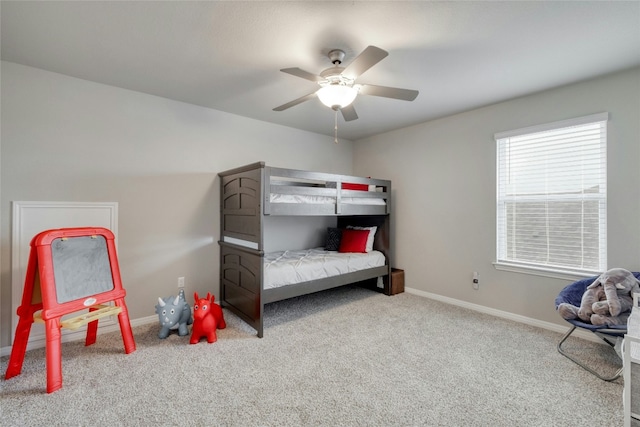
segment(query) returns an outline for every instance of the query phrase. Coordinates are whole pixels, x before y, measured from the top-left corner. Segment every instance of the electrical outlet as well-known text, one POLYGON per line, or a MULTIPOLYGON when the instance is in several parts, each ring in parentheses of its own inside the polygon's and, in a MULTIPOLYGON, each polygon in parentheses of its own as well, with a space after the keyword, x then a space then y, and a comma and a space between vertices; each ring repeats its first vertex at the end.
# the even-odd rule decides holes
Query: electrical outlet
POLYGON ((473 272, 473 289, 478 290, 479 288, 479 273, 477 272, 473 272))
POLYGON ((183 277, 178 277, 178 288, 184 288, 185 284, 185 278, 183 277))

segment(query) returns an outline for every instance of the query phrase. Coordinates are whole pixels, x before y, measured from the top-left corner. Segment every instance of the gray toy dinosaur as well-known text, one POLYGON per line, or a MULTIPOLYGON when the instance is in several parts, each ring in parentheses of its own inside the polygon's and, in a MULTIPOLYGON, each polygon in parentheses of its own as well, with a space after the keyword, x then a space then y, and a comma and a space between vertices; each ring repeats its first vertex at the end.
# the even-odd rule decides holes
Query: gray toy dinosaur
POLYGON ((184 336, 189 335, 188 325, 193 324, 193 319, 190 308, 185 298, 184 290, 181 289, 177 297, 158 298, 158 304, 155 306, 161 327, 158 337, 161 339, 167 338, 171 330, 178 329, 178 336, 184 336))

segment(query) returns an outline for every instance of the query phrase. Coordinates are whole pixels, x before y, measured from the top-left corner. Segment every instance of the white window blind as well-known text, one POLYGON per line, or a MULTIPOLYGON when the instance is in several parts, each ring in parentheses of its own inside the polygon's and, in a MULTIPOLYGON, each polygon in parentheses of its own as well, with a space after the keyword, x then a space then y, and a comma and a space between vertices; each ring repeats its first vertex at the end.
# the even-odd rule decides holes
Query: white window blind
POLYGON ((496 134, 497 154, 497 262, 534 268, 592 274, 606 270, 606 144, 608 112, 580 118, 496 134))

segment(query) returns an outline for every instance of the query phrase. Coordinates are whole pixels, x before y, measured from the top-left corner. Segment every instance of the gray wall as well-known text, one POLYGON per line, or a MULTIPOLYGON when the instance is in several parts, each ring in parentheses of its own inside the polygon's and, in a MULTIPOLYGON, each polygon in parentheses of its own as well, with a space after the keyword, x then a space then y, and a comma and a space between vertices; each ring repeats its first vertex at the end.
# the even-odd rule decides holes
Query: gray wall
POLYGON ((189 292, 218 292, 219 183, 217 172, 262 160, 275 166, 350 174, 352 166, 352 146, 348 141, 335 145, 331 137, 305 132, 131 91, 98 84, 7 62, 1 62, 1 116, 0 215, 1 276, 0 289, 0 347, 10 346, 11 318, 15 313, 11 306, 11 201, 65 201, 69 202, 114 201, 119 203, 118 238, 119 261, 131 319, 152 315, 158 296, 176 295, 178 276, 186 277, 186 287, 189 292))
POLYGON ((89 82, 2 61, 1 78, 2 101, 0 164, 0 348, 11 345, 11 201, 115 201, 119 203, 119 260, 132 319, 152 315, 157 296, 175 294, 178 275, 186 277, 188 290, 218 292, 218 257, 219 193, 217 172, 260 160, 277 166, 371 176, 394 180, 394 265, 405 269, 406 287, 548 322, 559 322, 552 300, 568 280, 499 271, 493 268, 495 249, 495 132, 605 111, 611 112, 609 128, 609 265, 640 269, 640 68, 471 111, 350 143, 333 144, 331 138, 135 92, 89 82), (480 290, 471 290, 471 272, 480 271, 480 290))
POLYGON ((417 290, 546 322, 563 323, 553 308, 558 291, 570 280, 496 270, 492 264, 495 260, 496 164, 494 133, 606 111, 610 113, 608 136, 608 267, 622 267, 636 271, 640 270, 640 68, 596 79, 520 98, 357 141, 354 145, 354 172, 358 175, 372 175, 392 179, 394 191, 394 266, 405 269, 405 285, 417 290), (480 272, 480 289, 472 290, 472 271, 480 272))

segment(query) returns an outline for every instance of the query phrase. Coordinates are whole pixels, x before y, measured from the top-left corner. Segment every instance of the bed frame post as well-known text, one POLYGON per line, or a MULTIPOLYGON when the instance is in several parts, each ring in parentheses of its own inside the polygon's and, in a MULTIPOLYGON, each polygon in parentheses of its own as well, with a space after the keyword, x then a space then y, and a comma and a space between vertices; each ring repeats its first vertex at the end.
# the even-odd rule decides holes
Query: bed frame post
POLYGON ((261 251, 259 281, 259 296, 258 307, 259 315, 256 328, 258 337, 263 338, 263 323, 265 299, 264 298, 264 271, 263 267, 264 245, 264 216, 268 215, 268 211, 270 207, 270 200, 267 199, 270 197, 270 168, 268 167, 262 161, 260 171, 261 180, 263 184, 260 189, 261 195, 260 200, 262 201, 258 209, 259 221, 259 238, 260 236, 259 250, 261 251))
POLYGON ((221 189, 220 214, 220 304, 237 315, 257 330, 258 336, 262 336, 263 330, 262 259, 263 255, 264 227, 262 210, 264 197, 265 167, 264 162, 258 162, 250 165, 219 173, 221 189))

